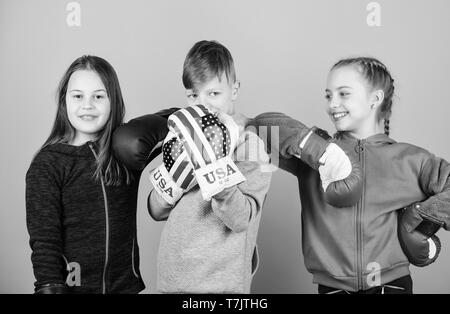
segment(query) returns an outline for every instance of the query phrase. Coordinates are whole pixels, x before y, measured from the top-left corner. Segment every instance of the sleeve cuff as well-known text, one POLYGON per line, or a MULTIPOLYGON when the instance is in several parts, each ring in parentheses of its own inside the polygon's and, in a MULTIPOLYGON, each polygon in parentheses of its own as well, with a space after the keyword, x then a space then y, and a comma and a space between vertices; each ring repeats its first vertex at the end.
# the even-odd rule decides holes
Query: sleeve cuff
POLYGON ((228 188, 226 188, 220 192, 214 195, 213 198, 217 200, 222 200, 227 198, 229 194, 230 195, 233 194, 236 189, 237 189, 237 185, 233 186, 228 188))
POLYGON ((64 284, 47 284, 40 286, 36 287, 35 292, 35 294, 65 294, 69 293, 69 288, 64 284))

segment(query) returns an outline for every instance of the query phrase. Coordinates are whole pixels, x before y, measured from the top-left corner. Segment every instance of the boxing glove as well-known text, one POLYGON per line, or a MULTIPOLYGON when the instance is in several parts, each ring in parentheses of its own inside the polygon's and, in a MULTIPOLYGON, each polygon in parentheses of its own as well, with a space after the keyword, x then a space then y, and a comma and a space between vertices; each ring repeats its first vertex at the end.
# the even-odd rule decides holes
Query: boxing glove
POLYGON ((432 263, 438 258, 441 248, 441 244, 439 239, 435 234, 444 224, 429 217, 426 217, 420 213, 420 203, 415 203, 400 210, 398 217, 398 236, 400 244, 404 253, 407 257, 410 263, 419 267, 423 267, 432 263))
POLYGON ((112 143, 112 148, 115 155, 128 169, 133 170, 142 171, 155 157, 161 153, 162 142, 166 136, 168 131, 167 124, 167 119, 171 114, 180 108, 170 108, 151 114, 146 115, 133 119, 117 128, 113 134, 112 143))
POLYGON ((163 156, 163 163, 158 167, 151 171, 150 176, 150 180, 156 192, 169 204, 173 206, 181 198, 184 193, 196 185, 192 164, 191 164, 186 152, 180 141, 173 133, 169 132, 164 142, 162 150, 163 156))
POLYGON ((194 168, 194 173, 202 193, 203 198, 206 200, 227 188, 243 182, 245 178, 232 160, 232 155, 239 139, 239 128, 230 116, 223 113, 212 114, 204 105, 194 105, 180 110, 171 115, 168 119, 168 125, 170 130, 174 132, 181 141, 194 168))
MULTIPOLYGON (((309 128, 302 123, 282 113, 272 112, 267 112, 259 115, 249 121, 248 126, 256 128, 257 134, 262 126, 270 128, 277 127, 279 136, 279 154, 285 158, 297 157, 314 169, 319 171, 326 202, 335 207, 346 207, 353 206, 361 198, 363 176, 359 162, 334 142, 327 132, 315 127, 309 128)), ((274 147, 272 143, 269 147, 274 147)))

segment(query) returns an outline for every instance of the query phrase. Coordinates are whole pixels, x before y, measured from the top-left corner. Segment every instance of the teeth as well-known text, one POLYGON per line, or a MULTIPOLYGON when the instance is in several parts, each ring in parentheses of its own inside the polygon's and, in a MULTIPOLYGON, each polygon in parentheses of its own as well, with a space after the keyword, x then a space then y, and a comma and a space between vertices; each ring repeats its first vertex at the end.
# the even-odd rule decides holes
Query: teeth
POLYGON ((95 119, 97 117, 90 115, 84 115, 79 117, 81 118, 81 119, 85 121, 90 121, 95 119))
POLYGON ((339 119, 344 117, 349 113, 345 112, 340 112, 342 113, 333 113, 333 118, 335 119, 339 119))

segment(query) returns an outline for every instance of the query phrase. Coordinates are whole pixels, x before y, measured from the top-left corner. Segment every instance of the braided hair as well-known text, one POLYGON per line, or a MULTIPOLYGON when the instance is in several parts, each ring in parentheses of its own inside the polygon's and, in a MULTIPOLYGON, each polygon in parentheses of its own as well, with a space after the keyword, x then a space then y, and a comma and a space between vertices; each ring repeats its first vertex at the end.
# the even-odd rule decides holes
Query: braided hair
POLYGON ((380 61, 374 58, 366 57, 358 57, 356 58, 343 59, 334 64, 331 70, 344 66, 351 65, 357 66, 362 75, 373 89, 381 89, 384 93, 384 98, 377 115, 377 121, 384 120, 384 133, 389 136, 390 130, 390 118, 392 111, 392 107, 394 91, 394 81, 386 66, 380 61))

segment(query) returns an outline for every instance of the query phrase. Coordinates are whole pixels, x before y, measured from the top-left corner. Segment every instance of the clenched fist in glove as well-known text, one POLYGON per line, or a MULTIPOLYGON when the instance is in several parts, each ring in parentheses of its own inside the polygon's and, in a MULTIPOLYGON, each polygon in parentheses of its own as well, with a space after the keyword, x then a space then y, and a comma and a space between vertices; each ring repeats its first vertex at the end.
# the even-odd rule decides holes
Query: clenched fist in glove
POLYGON ((443 225, 443 223, 435 220, 433 218, 424 216, 420 212, 421 203, 415 203, 400 210, 398 218, 398 237, 403 251, 412 265, 420 267, 426 266, 434 262, 437 258, 440 252, 441 246, 440 240, 435 234, 443 225))
POLYGON ((142 171, 161 151, 161 145, 166 136, 168 131, 167 124, 167 117, 180 108, 171 108, 159 111, 153 114, 146 115, 133 119, 117 128, 113 135, 112 143, 112 147, 117 158, 128 168, 132 170, 142 171))
POLYGON ((194 173, 202 193, 203 199, 208 199, 225 189, 243 182, 245 178, 239 170, 231 158, 239 138, 239 128, 230 116, 223 113, 214 114, 202 105, 194 105, 180 110, 171 115, 168 119, 168 125, 170 130, 175 133, 181 141, 194 168, 194 173))
POLYGON ((359 162, 337 145, 326 132, 316 128, 308 128, 302 123, 282 113, 273 112, 269 112, 258 115, 247 124, 255 127, 258 132, 260 126, 275 127, 279 127, 279 152, 282 157, 289 158, 295 156, 300 159, 314 169, 319 171, 326 200, 331 205, 337 207, 345 207, 352 206, 357 203, 361 195, 363 177, 359 162))
POLYGON ((185 192, 192 188, 196 183, 193 172, 193 168, 187 155, 187 153, 179 139, 173 133, 169 132, 164 142, 162 150, 163 154, 163 163, 150 173, 150 180, 155 190, 165 201, 171 205, 175 205, 185 192))

